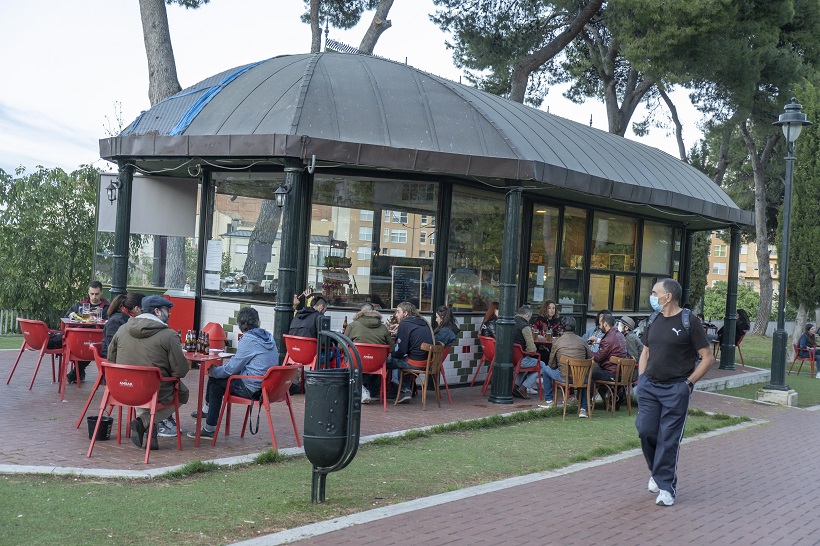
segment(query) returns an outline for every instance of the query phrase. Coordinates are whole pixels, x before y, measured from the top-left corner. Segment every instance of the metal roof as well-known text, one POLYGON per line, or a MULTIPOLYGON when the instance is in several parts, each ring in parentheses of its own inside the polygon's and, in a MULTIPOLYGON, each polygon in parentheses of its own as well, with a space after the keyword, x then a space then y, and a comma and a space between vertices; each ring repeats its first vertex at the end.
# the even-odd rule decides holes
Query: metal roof
POLYGON ((213 160, 233 160, 232 165, 253 159, 289 156, 346 166, 456 176, 502 185, 504 179, 523 181, 527 191, 656 217, 673 218, 702 228, 733 224, 753 224, 753 213, 742 210, 716 185, 697 169, 659 150, 389 60, 340 52, 281 56, 219 73, 161 102, 139 116, 120 136, 99 141, 103 159, 151 162, 194 157, 213 160))

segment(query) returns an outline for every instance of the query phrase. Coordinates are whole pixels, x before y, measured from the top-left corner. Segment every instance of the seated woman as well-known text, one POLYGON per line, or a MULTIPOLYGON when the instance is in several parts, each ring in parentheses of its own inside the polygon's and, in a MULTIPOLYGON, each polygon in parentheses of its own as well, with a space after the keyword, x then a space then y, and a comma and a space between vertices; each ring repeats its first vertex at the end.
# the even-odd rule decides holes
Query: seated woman
POLYGON ((121 326, 125 324, 129 319, 138 315, 141 313, 140 303, 145 296, 140 293, 130 293, 126 294, 120 294, 115 297, 107 309, 108 318, 103 331, 104 336, 102 341, 101 354, 102 358, 107 358, 108 354, 108 347, 112 339, 121 326))
MULTIPOLYGON (((742 309, 737 309, 737 316, 735 328, 734 344, 737 345, 741 337, 743 337, 750 328, 750 319, 748 313, 742 309)), ((717 339, 722 345, 724 327, 721 327, 718 331, 717 335, 717 339)))
MULTIPOLYGON (((816 348, 816 339, 815 337, 816 329, 814 324, 808 323, 805 328, 805 330, 798 342, 798 356, 802 358, 807 358, 810 356, 810 352, 805 349, 816 348)), ((820 356, 819 352, 815 350, 815 363, 817 363, 820 356)), ((816 365, 815 370, 817 371, 816 378, 820 378, 820 369, 816 365)))
POLYGON ((450 346, 456 341, 460 328, 452 314, 451 309, 446 306, 440 306, 436 311, 437 326, 434 332, 434 339, 435 343, 441 342, 446 346, 450 346))
POLYGON ((496 338, 496 325, 498 317, 499 307, 499 302, 492 302, 487 311, 481 325, 479 335, 492 338, 496 338))
POLYGON ((556 337, 560 336, 563 332, 559 314, 557 311, 556 303, 552 300, 547 300, 541 305, 540 314, 533 319, 533 325, 537 331, 543 334, 549 334, 556 337))

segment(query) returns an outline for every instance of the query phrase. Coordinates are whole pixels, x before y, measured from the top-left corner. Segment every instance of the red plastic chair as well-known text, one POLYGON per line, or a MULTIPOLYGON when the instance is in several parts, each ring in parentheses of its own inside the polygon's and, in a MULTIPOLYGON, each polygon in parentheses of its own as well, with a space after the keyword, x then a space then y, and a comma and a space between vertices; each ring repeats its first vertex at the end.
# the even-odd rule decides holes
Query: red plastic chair
POLYGON ((384 410, 386 412, 387 375, 386 360, 390 353, 390 346, 388 345, 361 343, 354 343, 362 359, 362 374, 376 374, 381 376, 380 400, 383 404, 384 410))
MULTIPOLYGON (((91 347, 98 373, 87 401, 81 414, 76 424, 75 428, 79 428, 84 416, 85 416, 94 396, 96 393, 102 382, 103 376, 102 362, 104 361, 100 354, 102 343, 93 343, 91 347)), ((113 409, 113 405, 109 409, 108 414, 110 415, 113 409)))
POLYGON ((81 385, 79 361, 94 361, 94 356, 91 346, 94 344, 101 344, 103 340, 103 330, 98 328, 66 328, 64 332, 64 352, 59 379, 61 386, 61 399, 64 399, 67 384, 66 381, 66 374, 71 363, 73 362, 78 388, 81 385))
POLYGON ((50 330, 44 321, 17 318, 18 323, 24 339, 14 365, 7 380, 8 385, 15 371, 23 352, 27 350, 36 351, 40 353, 28 390, 31 390, 42 360, 43 356, 47 354, 51 355, 52 365, 52 383, 56 382, 55 361, 55 355, 61 358, 63 353, 63 349, 48 349, 49 333, 60 333, 56 330, 50 330))
POLYGON ((801 363, 795 375, 799 375, 802 368, 803 362, 809 362, 811 367, 811 377, 815 378, 815 363, 816 347, 808 347, 804 349, 798 348, 797 344, 792 343, 795 356, 787 374, 789 376, 795 364, 798 359, 801 363), (808 351, 808 357, 800 357, 798 351, 808 351))
POLYGON ((290 400, 289 389, 302 367, 295 365, 270 367, 264 376, 244 376, 234 375, 229 377, 218 420, 211 445, 215 445, 220 427, 227 408, 227 418, 225 426, 225 436, 230 434, 231 404, 239 404, 247 406, 241 436, 243 439, 253 404, 257 401, 230 394, 231 382, 249 378, 262 380, 261 392, 262 396, 260 402, 266 413, 272 440, 273 449, 278 450, 272 421, 270 404, 283 401, 287 404, 296 438, 297 446, 302 447, 290 400))
POLYGON ((318 344, 317 339, 308 337, 285 334, 283 337, 286 348, 286 357, 282 365, 300 364, 303 368, 301 374, 301 378, 302 392, 304 392, 304 368, 314 369, 316 365, 318 352, 318 344))
MULTIPOLYGON (((741 360, 741 364, 743 368, 745 368, 745 364, 740 346, 740 345, 746 334, 749 330, 744 330, 742 335, 738 338, 735 345, 741 360)), ((716 340, 712 342, 713 348, 713 352, 716 358, 720 352, 720 343, 716 340)))
MULTIPOLYGON (((149 461, 151 440, 155 426, 154 419, 157 410, 169 407, 174 407, 177 430, 178 450, 182 450, 180 427, 179 406, 179 378, 173 377, 163 377, 159 368, 152 366, 140 366, 120 364, 115 364, 102 361, 103 376, 106 380, 106 386, 100 407, 99 415, 103 414, 107 405, 118 406, 117 443, 121 443, 122 407, 145 408, 150 410, 150 423, 145 437, 146 451, 144 461, 146 465, 149 461), (171 382, 174 388, 172 403, 164 404, 158 403, 158 398, 160 387, 163 382, 171 382)), ((98 419, 86 457, 91 457, 96 438, 102 419, 98 419)))
POLYGON ((482 395, 485 395, 490 383, 495 362, 496 344, 496 340, 493 338, 485 336, 477 336, 481 344, 483 354, 478 367, 471 383, 472 387, 484 361, 489 362, 488 371, 482 389, 482 395))
POLYGON ((515 385, 519 373, 538 373, 538 378, 536 382, 538 389, 539 399, 543 401, 544 397, 540 374, 541 368, 541 362, 539 352, 530 352, 524 351, 523 347, 519 344, 513 344, 513 353, 512 357, 514 368, 513 385, 515 385), (532 367, 521 367, 522 361, 525 355, 533 357, 537 359, 536 365, 532 367))

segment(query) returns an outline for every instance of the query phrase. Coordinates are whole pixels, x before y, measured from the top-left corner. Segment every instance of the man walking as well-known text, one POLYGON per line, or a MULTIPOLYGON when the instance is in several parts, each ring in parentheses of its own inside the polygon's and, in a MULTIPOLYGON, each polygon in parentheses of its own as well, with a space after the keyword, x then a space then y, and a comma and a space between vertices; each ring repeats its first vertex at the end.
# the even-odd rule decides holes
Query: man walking
POLYGON ((650 297, 650 304, 655 311, 644 334, 644 347, 639 361, 638 398, 639 411, 636 420, 636 426, 650 474, 648 488, 650 492, 657 493, 656 504, 660 506, 672 506, 675 500, 677 477, 677 459, 688 410, 689 400, 695 384, 714 362, 709 342, 699 319, 679 306, 682 293, 681 285, 672 279, 664 279, 653 286, 650 297), (701 361, 696 362, 699 354, 701 361))
MULTIPOLYGON (((184 378, 191 367, 181 348, 179 335, 167 325, 173 303, 160 296, 146 296, 142 301, 141 314, 129 320, 114 336, 108 348, 109 361, 122 364, 149 366, 154 366, 160 369, 164 377, 173 377, 184 378)), ((142 448, 146 429, 150 426, 150 413, 149 409, 136 409, 137 418, 130 422, 132 443, 142 448)), ((176 436, 176 427, 171 418, 174 411, 173 406, 156 410, 154 433, 163 436, 176 436)), ((173 385, 164 381, 160 387, 158 402, 164 404, 170 403, 173 399, 173 385)), ((190 391, 180 380, 179 385, 179 401, 182 405, 188 401, 190 391)), ((151 449, 158 449, 157 438, 151 437, 151 449)))

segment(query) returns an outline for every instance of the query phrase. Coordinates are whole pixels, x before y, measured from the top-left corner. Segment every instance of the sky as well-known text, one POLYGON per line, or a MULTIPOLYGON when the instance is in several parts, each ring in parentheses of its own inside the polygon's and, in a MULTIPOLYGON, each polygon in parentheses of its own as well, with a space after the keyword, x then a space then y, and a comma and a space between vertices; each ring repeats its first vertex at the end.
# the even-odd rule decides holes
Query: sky
MULTIPOLYGON (((11 174, 20 166, 31 172, 39 165, 72 171, 83 164, 93 164, 106 170, 114 167, 99 159, 99 139, 113 135, 132 121, 142 111, 149 108, 148 77, 138 0, 30 0, 0 2, 0 66, 3 76, 0 98, 0 168, 11 174)), ((183 89, 224 70, 279 55, 309 52, 311 28, 299 20, 305 8, 303 0, 215 0, 196 11, 168 5, 169 24, 179 80, 183 89)), ((435 10, 432 0, 395 0, 389 18, 394 25, 381 36, 373 53, 455 81, 462 76, 445 44, 448 38, 427 16, 435 10)), ((552 88, 541 108, 578 122, 607 131, 605 106, 594 100, 577 106, 561 96, 561 88, 552 88)), ((701 137, 697 125, 700 115, 690 104, 684 90, 672 95, 684 124, 684 136, 687 149, 701 137)), ((653 129, 647 137, 638 139, 629 130, 626 136, 678 156, 674 137, 663 129, 653 129)), ((347 31, 330 29, 331 38, 357 47, 373 13, 367 13, 358 27, 347 31)), ((640 110, 632 119, 642 119, 640 110)))

